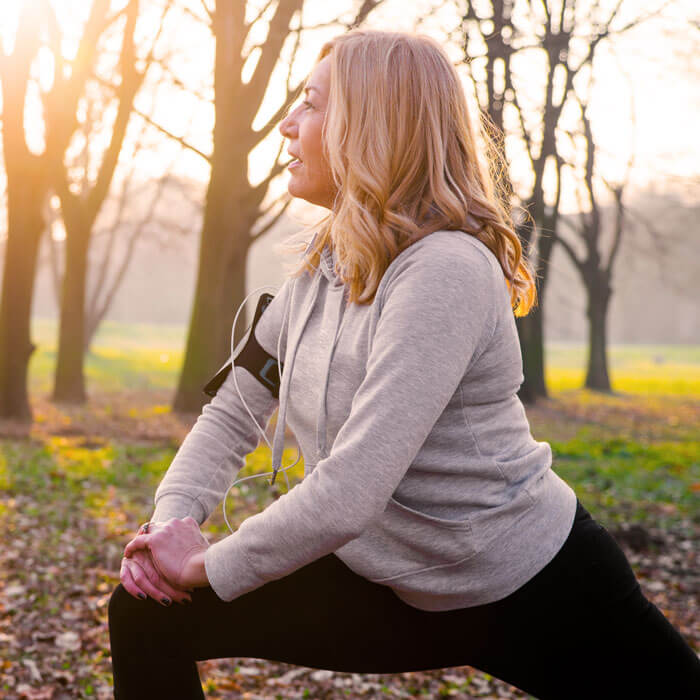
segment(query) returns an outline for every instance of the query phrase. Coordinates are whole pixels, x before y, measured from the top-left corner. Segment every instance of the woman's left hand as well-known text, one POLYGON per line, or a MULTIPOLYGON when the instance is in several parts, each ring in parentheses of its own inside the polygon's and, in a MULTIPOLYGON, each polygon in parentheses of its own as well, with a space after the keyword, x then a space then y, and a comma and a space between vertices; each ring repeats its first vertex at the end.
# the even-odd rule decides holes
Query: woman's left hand
POLYGON ((125 546, 124 555, 128 559, 135 550, 146 549, 150 551, 153 562, 162 577, 181 589, 209 586, 204 565, 204 554, 210 545, 202 533, 196 520, 190 516, 183 519, 172 518, 168 521, 157 524, 157 529, 136 536, 125 546))

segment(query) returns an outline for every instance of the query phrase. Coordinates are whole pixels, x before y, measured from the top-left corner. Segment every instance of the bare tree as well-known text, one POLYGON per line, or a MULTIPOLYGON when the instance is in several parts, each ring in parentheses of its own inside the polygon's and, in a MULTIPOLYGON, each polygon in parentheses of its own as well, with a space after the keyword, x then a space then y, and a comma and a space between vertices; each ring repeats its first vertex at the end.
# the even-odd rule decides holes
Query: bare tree
MULTIPOLYGON (((125 161, 124 172, 118 186, 112 188, 113 194, 103 208, 91 234, 87 265, 84 344, 84 353, 88 352, 99 326, 106 316, 125 278, 138 244, 146 240, 157 240, 164 245, 162 232, 166 231, 166 239, 174 234, 185 235, 191 232, 177 217, 181 212, 181 203, 188 200, 194 210, 201 205, 170 173, 184 148, 177 152, 163 168, 165 175, 153 183, 145 186, 138 178, 138 154, 147 148, 145 140, 150 125, 143 120, 138 135, 132 138, 132 148, 125 161), (178 208, 170 215, 167 206, 174 196, 179 200, 178 208), (102 222, 110 208, 108 223, 102 222)), ((49 234, 48 239, 47 254, 57 304, 60 308, 64 261, 64 240, 56 240, 49 234)), ((82 160, 90 142, 91 128, 88 120, 83 126, 84 135, 83 148, 75 159, 82 160)), ((49 205, 47 216, 49 233, 60 216, 60 212, 49 205)), ((102 101, 96 101, 94 109, 103 113, 105 107, 102 101)))
POLYGON ((623 198, 633 164, 633 148, 627 163, 626 172, 618 183, 602 180, 613 197, 613 222, 607 223, 594 180, 602 179, 596 172, 596 147, 588 114, 590 88, 586 97, 576 96, 581 112, 580 116, 582 129, 577 135, 583 138, 585 149, 582 177, 577 178, 579 209, 577 217, 561 217, 558 241, 580 274, 587 294, 587 315, 589 327, 589 348, 585 386, 590 389, 611 393, 607 357, 607 320, 612 291, 613 268, 619 251, 625 225, 623 198), (606 225, 612 228, 612 236, 607 253, 604 249, 603 236, 606 225), (579 244, 572 244, 564 234, 568 229, 579 244), (583 253, 578 253, 576 248, 583 248, 583 253))
MULTIPOLYGON (((137 68, 138 57, 134 37, 139 12, 140 0, 129 0, 122 11, 125 19, 118 65, 118 77, 116 117, 112 126, 108 144, 93 182, 84 177, 80 183, 72 182, 68 169, 64 164, 64 141, 59 138, 47 139, 47 151, 51 165, 51 183, 60 199, 63 219, 66 231, 65 250, 65 268, 62 283, 58 352, 53 399, 74 402, 83 402, 86 398, 83 365, 86 330, 85 314, 88 253, 93 228, 109 191, 132 113, 134 101, 153 59, 153 52, 161 32, 158 30, 142 69, 137 68)), ((76 112, 62 109, 66 91, 77 88, 59 70, 52 89, 45 97, 46 112, 51 134, 74 133, 79 125, 76 112)), ((99 54, 100 28, 113 24, 108 19, 111 0, 94 0, 84 36, 85 47, 94 55, 99 54)), ((61 66, 61 38, 58 22, 48 2, 46 2, 55 61, 61 66)), ((160 27, 169 7, 169 1, 162 9, 160 27)), ((81 86, 84 90, 88 81, 89 73, 81 86)))
POLYGON ((528 402, 547 395, 544 373, 543 309, 549 267, 560 215, 562 158, 559 151, 562 134, 562 114, 567 103, 571 100, 576 77, 583 68, 590 65, 601 42, 629 30, 659 13, 665 5, 648 13, 637 12, 632 19, 622 23, 619 19, 624 0, 607 3, 591 0, 486 0, 479 3, 456 0, 463 14, 456 39, 461 42, 476 96, 482 109, 499 130, 519 143, 518 149, 528 165, 529 175, 518 182, 520 203, 529 215, 518 222, 517 231, 536 268, 539 303, 528 315, 517 319, 523 356, 524 380, 519 397, 528 402), (526 76, 519 59, 527 54, 539 57, 542 65, 541 73, 530 62, 526 76), (475 53, 475 45, 481 46, 481 53, 475 53))
POLYGON ((66 62, 61 51, 61 28, 50 0, 28 0, 21 5, 14 50, 10 56, 0 55, 0 77, 3 93, 3 150, 8 181, 8 232, 0 310, 0 415, 28 420, 32 418, 27 389, 27 366, 34 347, 30 340, 29 321, 40 237, 46 226, 47 199, 52 189, 58 195, 67 235, 65 263, 61 295, 61 326, 54 398, 81 401, 85 396, 82 369, 84 332, 85 284, 87 251, 92 227, 109 188, 124 137, 134 97, 144 76, 136 67, 136 54, 133 37, 139 10, 139 0, 130 0, 112 13, 110 0, 93 0, 74 60, 66 62), (106 49, 100 47, 100 40, 122 21, 124 25, 119 64, 121 78, 117 111, 110 139, 94 183, 83 190, 72 178, 63 163, 79 124, 78 110, 85 95, 93 67, 106 49), (47 91, 41 90, 46 146, 40 155, 32 154, 27 145, 24 123, 25 101, 31 82, 30 68, 45 42, 52 53, 55 67, 53 83, 47 91))
MULTIPOLYGON (((277 125, 302 91, 302 82, 292 84, 292 69, 302 30, 301 14, 305 0, 278 0, 275 8, 270 1, 250 20, 246 22, 246 3, 219 3, 206 11, 216 43, 214 74, 215 118, 212 154, 206 157, 211 166, 211 176, 207 192, 201 240, 198 274, 183 367, 174 401, 174 409, 183 412, 197 412, 205 400, 201 387, 207 375, 216 369, 229 352, 229 325, 222 320, 233 305, 240 303, 245 296, 245 278, 247 253, 252 244, 280 219, 289 204, 289 196, 264 206, 271 181, 284 171, 286 164, 279 161, 282 145, 267 176, 259 184, 251 185, 248 175, 248 158, 250 153, 277 125), (279 108, 258 130, 252 126, 287 41, 291 41, 291 55, 285 88, 279 108), (259 44, 250 46, 247 40, 256 22, 264 22, 268 25, 267 37, 259 44), (257 61, 249 81, 244 82, 243 67, 257 53, 257 61)), ((380 0, 364 0, 355 16, 347 26, 355 26, 366 18, 380 0)), ((241 327, 235 342, 241 339, 243 332, 241 327)))

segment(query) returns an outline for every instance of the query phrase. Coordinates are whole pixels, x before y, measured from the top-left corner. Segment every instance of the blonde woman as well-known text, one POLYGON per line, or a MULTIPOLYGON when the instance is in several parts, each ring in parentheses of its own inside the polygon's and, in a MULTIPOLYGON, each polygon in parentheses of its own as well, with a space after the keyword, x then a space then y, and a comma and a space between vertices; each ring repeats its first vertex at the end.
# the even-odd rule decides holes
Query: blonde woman
POLYGON ((644 596, 621 549, 581 505, 572 489, 553 471, 550 444, 534 440, 517 391, 524 377, 514 315, 525 315, 536 301, 533 277, 513 228, 506 194, 498 184, 499 162, 477 120, 470 116, 459 78, 443 50, 427 36, 356 30, 325 44, 307 84, 303 101, 279 126, 289 145, 290 194, 329 209, 310 240, 295 248, 299 261, 254 327, 246 346, 217 377, 214 396, 183 443, 156 492, 154 516, 126 546, 120 582, 109 601, 109 624, 116 698, 203 698, 196 661, 220 657, 257 657, 336 671, 386 673, 472 665, 541 698, 691 698, 700 688, 700 661, 678 632, 644 596), (305 479, 227 536, 212 544, 199 531, 260 439, 257 424, 265 424, 279 405, 272 455, 273 481, 280 466, 285 423, 293 429, 305 459, 305 479), (280 369, 274 382, 264 368, 271 362, 280 369))

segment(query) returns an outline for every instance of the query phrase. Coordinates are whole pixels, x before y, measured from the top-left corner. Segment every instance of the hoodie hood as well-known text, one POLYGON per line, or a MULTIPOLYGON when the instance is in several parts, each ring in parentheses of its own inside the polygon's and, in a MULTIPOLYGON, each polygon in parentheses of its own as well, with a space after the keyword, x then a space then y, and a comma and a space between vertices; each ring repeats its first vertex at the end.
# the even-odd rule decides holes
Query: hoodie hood
MULTIPOLYGON (((282 459, 289 387, 297 350, 306 325, 315 307, 325 281, 325 291, 340 291, 345 289, 345 285, 335 271, 336 257, 327 243, 322 251, 309 300, 302 313, 297 332, 294 337, 288 331, 288 345, 284 365, 285 369, 281 378, 279 397, 279 412, 272 445, 272 460, 273 474, 270 484, 274 484, 282 459)), ((323 385, 320 393, 317 414, 316 444, 319 460, 326 457, 326 430, 327 412, 326 401, 332 360, 342 324, 344 303, 344 294, 337 299, 337 314, 335 318, 335 332, 331 346, 327 351, 323 385)), ((290 293, 282 323, 289 323, 289 306, 293 294, 290 293)), ((319 233, 316 233, 304 252, 304 256, 308 255, 319 233)), ((318 349, 323 353, 323 348, 318 349)))
MULTIPOLYGON (((339 289, 345 285, 335 270, 336 260, 335 254, 334 252, 327 243, 324 247, 320 257, 319 267, 322 274, 329 281, 329 286, 333 289, 339 289)), ((309 250, 315 239, 315 236, 307 250, 309 250)))

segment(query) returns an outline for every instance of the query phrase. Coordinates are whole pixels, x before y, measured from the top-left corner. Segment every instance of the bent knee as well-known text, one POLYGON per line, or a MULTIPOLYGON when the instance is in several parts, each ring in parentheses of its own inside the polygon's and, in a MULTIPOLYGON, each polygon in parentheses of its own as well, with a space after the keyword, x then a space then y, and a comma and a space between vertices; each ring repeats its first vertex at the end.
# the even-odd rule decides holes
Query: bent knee
POLYGON ((143 600, 130 594, 120 582, 114 589, 110 597, 108 605, 108 618, 110 626, 123 623, 128 624, 137 620, 142 625, 146 618, 152 618, 163 606, 148 598, 143 600))
POLYGON ((131 595, 120 582, 114 589, 110 597, 108 607, 108 615, 110 622, 121 618, 130 616, 136 612, 137 603, 144 602, 131 595))

